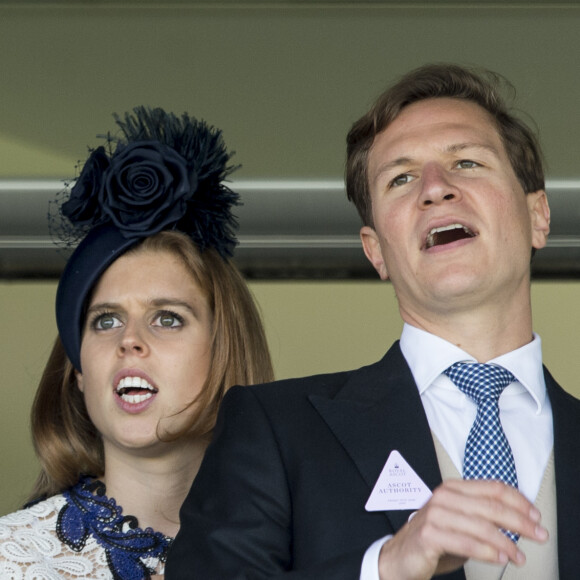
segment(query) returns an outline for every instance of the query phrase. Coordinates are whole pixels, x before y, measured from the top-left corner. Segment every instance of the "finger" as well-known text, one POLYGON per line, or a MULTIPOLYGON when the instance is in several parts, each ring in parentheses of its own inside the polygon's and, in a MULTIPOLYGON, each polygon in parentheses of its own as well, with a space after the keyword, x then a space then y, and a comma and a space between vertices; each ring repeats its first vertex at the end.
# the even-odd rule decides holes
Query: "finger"
POLYGON ((437 554, 449 554, 463 558, 472 558, 493 563, 506 563, 510 560, 518 564, 522 561, 522 555, 516 545, 500 531, 497 525, 488 519, 460 511, 452 510, 435 503, 424 508, 424 513, 413 519, 409 526, 417 525, 420 530, 418 534, 427 550, 431 547, 437 554))
POLYGON ((519 490, 500 481, 494 480, 478 480, 448 479, 439 487, 449 489, 466 496, 475 497, 489 497, 500 498, 506 503, 517 509, 526 510, 534 506, 519 490))
POLYGON ((517 490, 501 482, 482 480, 448 480, 434 492, 432 502, 445 508, 477 518, 481 518, 490 521, 497 527, 506 529, 536 541, 542 542, 546 540, 548 536, 547 530, 540 525, 541 516, 539 510, 517 490))

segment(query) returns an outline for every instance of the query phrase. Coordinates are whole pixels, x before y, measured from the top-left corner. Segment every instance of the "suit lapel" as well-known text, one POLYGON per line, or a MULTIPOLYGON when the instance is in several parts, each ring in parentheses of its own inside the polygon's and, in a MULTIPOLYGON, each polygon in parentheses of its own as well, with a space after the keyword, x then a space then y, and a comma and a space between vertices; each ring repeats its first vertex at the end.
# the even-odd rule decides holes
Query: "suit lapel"
MULTIPOLYGON (((315 396, 309 397, 312 403, 352 459, 371 491, 391 451, 398 450, 429 488, 433 489, 441 483, 441 477, 429 428, 415 383, 396 342, 380 362, 355 372, 339 393, 332 399, 315 396)), ((561 579, 577 578, 579 563, 576 547, 577 540, 580 536, 580 495, 577 490, 580 476, 580 402, 562 389, 544 367, 546 384, 552 407, 554 430, 554 449, 557 501, 559 575, 561 579)), ((391 511, 385 513, 395 532, 406 522, 410 511, 391 511)), ((465 578, 460 570, 443 578, 465 578)))
MULTIPOLYGON (((311 402, 351 458, 368 486, 370 494, 392 450, 397 450, 431 490, 442 482, 431 434, 414 380, 397 342, 380 362, 356 371, 335 397, 331 399, 313 395, 309 398, 311 402)), ((401 510, 385 512, 394 530, 398 530, 407 520, 411 511, 401 510)))
POLYGON ((554 459, 555 463, 558 539, 558 551, 559 575, 561 579, 577 578, 580 561, 578 556, 577 543, 580 536, 580 519, 577 515, 580 511, 580 495, 577 490, 580 480, 580 402, 562 389, 544 367, 545 378, 548 394, 552 405, 554 432, 554 459))

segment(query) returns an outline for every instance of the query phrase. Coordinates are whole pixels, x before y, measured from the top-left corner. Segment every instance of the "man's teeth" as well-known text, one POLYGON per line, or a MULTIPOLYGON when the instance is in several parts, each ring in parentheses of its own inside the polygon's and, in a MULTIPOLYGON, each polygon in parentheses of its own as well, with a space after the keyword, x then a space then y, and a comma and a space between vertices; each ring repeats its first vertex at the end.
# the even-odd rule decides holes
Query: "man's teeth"
POLYGON ((139 377, 124 377, 119 383, 116 388, 116 392, 124 401, 135 404, 142 402, 152 397, 157 390, 144 379, 139 377), (130 390, 139 389, 146 392, 136 394, 130 394, 130 390))
POLYGON ((461 230, 469 237, 473 237, 474 233, 470 229, 463 225, 459 223, 455 223, 444 226, 438 227, 431 229, 427 236, 426 243, 426 249, 430 248, 435 245, 437 241, 441 242, 441 240, 437 240, 438 234, 455 230, 461 230))

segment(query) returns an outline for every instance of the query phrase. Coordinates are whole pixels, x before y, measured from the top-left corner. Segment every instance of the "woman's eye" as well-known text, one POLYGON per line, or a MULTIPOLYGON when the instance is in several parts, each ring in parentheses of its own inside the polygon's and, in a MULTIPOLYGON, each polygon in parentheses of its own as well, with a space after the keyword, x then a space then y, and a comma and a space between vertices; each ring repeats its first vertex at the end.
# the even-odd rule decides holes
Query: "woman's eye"
POLYGON ((157 326, 169 328, 182 326, 183 322, 183 318, 175 313, 168 313, 170 312, 158 315, 153 324, 157 326))
POLYGON ((396 177, 392 180, 391 181, 389 185, 392 187, 396 187, 404 185, 410 182, 414 179, 411 175, 407 174, 401 174, 396 177))
POLYGON ((479 166, 479 164, 478 163, 471 160, 462 160, 457 162, 457 166, 462 169, 469 169, 474 168, 479 166))
POLYGON ((111 314, 102 314, 95 319, 93 323, 93 327, 98 330, 106 330, 119 327, 122 323, 115 315, 111 314))

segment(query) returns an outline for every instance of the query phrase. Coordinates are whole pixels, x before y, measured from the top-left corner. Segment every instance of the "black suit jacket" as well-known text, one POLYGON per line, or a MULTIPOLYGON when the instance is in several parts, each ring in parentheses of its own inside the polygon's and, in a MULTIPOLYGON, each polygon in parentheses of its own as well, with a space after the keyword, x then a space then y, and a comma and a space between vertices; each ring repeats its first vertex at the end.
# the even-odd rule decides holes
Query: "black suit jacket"
MULTIPOLYGON (((390 452, 396 448, 431 490, 442 482, 430 431, 415 383, 397 342, 380 362, 354 371, 277 382, 267 385, 231 389, 222 403, 214 438, 181 511, 181 529, 168 556, 166 580, 190 579, 219 580, 280 578, 358 580, 363 554, 372 542, 396 531, 408 520, 409 511, 367 512, 363 509, 390 452)), ((562 390, 545 370, 547 387, 553 410, 560 579, 577 579, 580 573, 580 516, 580 402, 562 390)), ((440 578, 465 580, 462 569, 440 578)))

